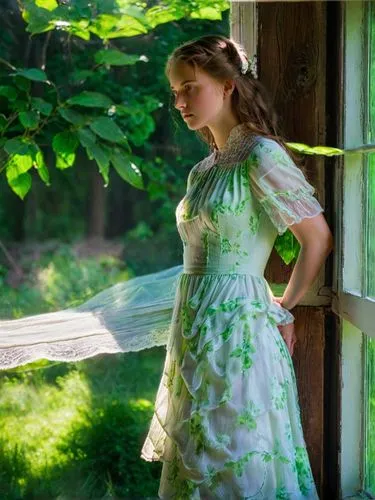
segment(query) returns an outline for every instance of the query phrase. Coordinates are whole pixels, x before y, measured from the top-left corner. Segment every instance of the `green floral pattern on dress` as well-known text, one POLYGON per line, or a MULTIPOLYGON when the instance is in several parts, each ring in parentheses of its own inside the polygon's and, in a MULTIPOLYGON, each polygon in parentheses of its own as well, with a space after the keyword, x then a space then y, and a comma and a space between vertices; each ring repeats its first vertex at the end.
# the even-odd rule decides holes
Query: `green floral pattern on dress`
POLYGON ((241 345, 237 347, 230 353, 230 357, 236 357, 241 359, 242 365, 242 371, 244 372, 252 366, 253 362, 251 356, 256 350, 253 342, 252 341, 252 336, 250 330, 249 324, 245 322, 244 326, 243 339, 241 345))
POLYGON ((256 405, 254 401, 247 402, 247 404, 245 409, 238 415, 237 420, 237 425, 245 425, 249 431, 256 429, 257 425, 256 419, 260 412, 260 409, 256 405))
POLYGON ((202 161, 189 172, 187 192, 176 208, 176 219, 184 250, 184 269, 177 290, 174 312, 177 316, 168 345, 167 360, 155 404, 155 413, 143 453, 165 460, 158 496, 163 499, 243 499, 318 500, 303 433, 293 361, 277 326, 293 321, 291 313, 273 303, 263 273, 277 234, 304 217, 312 216, 322 210, 313 194, 314 190, 280 145, 275 141, 258 136, 255 141, 240 127, 236 127, 228 140, 228 148, 202 161))

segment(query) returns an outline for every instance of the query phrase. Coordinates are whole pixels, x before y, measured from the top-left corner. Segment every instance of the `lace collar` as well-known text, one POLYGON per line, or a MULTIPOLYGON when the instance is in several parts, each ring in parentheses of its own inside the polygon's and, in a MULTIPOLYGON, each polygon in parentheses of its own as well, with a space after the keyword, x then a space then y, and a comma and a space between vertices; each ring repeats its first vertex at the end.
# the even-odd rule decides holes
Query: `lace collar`
POLYGON ((234 162, 238 161, 238 156, 243 148, 246 141, 249 141, 250 138, 255 136, 244 123, 240 123, 235 126, 231 129, 228 137, 226 142, 224 146, 221 150, 215 149, 212 153, 212 158, 213 162, 221 165, 230 164, 234 162))
POLYGON ((193 171, 203 172, 217 165, 221 167, 230 167, 245 160, 253 146, 257 141, 258 136, 251 132, 245 123, 240 123, 231 129, 226 142, 224 146, 221 150, 215 149, 206 157, 193 167, 193 171))

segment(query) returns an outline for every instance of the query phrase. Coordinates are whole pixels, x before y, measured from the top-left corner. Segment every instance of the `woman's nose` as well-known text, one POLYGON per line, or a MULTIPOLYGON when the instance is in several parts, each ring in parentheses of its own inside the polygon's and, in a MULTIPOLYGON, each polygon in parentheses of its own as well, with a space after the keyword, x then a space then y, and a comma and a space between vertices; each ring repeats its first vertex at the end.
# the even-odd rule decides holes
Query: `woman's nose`
POLYGON ((181 98, 177 95, 175 99, 175 108, 179 109, 179 110, 187 106, 184 99, 179 99, 181 98))

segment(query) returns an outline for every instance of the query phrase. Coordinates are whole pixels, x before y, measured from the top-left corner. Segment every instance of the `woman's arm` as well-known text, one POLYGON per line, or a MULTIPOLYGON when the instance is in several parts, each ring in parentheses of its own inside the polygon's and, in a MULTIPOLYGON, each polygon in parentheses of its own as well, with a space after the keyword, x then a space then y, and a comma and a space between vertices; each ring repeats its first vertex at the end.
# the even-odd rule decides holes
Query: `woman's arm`
POLYGON ((324 215, 321 213, 311 218, 305 218, 300 222, 289 226, 301 246, 299 254, 287 286, 279 303, 287 309, 291 309, 298 304, 316 278, 327 257, 334 247, 333 237, 324 215))

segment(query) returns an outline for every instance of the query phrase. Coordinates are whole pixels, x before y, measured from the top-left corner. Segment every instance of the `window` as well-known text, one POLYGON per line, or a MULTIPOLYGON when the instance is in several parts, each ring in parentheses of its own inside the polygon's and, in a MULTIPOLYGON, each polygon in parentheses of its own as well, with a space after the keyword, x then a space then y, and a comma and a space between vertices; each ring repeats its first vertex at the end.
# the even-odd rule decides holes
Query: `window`
POLYGON ((342 166, 336 178, 336 212, 339 218, 337 225, 338 242, 335 267, 336 298, 333 304, 334 311, 341 317, 342 359, 342 394, 340 478, 341 498, 351 497, 365 492, 371 498, 375 498, 375 3, 360 0, 355 2, 344 2, 343 51, 344 76, 343 144, 346 153, 342 159, 342 166))

